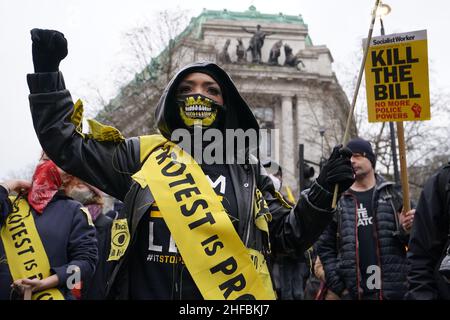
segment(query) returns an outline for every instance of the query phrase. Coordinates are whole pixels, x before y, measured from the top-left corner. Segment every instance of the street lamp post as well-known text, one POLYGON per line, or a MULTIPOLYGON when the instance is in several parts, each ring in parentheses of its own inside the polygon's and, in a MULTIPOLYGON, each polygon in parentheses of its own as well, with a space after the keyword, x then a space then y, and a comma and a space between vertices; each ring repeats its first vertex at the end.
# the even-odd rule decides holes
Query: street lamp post
MULTIPOLYGON (((390 136, 391 150, 393 159, 394 175, 394 180, 397 186, 398 185, 400 184, 400 178, 398 165, 397 158, 397 148, 396 143, 394 123, 389 121, 390 136)), ((383 21, 383 17, 390 13, 391 9, 389 5, 382 3, 381 3, 377 10, 377 15, 380 19, 381 28, 380 32, 383 37, 385 34, 384 24, 383 21)))
POLYGON ((322 169, 322 166, 326 160, 325 158, 324 160, 324 147, 323 142, 324 138, 324 134, 326 130, 324 127, 320 127, 319 130, 319 131, 321 138, 321 155, 319 163, 320 165, 319 171, 320 170, 322 169))

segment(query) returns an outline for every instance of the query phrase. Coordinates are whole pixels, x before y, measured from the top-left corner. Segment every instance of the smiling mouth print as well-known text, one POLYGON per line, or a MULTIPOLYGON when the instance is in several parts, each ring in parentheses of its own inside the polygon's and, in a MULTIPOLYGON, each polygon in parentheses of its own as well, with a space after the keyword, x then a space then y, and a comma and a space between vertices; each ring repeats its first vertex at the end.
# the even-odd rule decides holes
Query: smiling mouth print
POLYGON ((209 126, 215 121, 217 114, 217 108, 213 100, 201 95, 190 95, 183 98, 179 100, 180 104, 180 115, 184 123, 188 126, 200 125, 203 126, 209 126))

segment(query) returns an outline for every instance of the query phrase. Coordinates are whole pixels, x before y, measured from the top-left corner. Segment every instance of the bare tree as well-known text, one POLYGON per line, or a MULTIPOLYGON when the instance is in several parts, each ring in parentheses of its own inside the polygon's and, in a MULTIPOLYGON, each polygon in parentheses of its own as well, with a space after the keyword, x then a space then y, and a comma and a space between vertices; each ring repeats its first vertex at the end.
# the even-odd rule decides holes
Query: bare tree
MULTIPOLYGON (((175 49, 179 49, 177 41, 181 40, 179 36, 188 23, 188 19, 186 11, 179 10, 165 10, 157 13, 152 22, 147 22, 135 27, 124 34, 124 39, 127 44, 127 51, 130 58, 127 62, 127 64, 122 66, 122 73, 134 75, 140 75, 142 80, 154 80, 154 78, 164 76, 161 80, 163 84, 167 83, 174 71, 175 64, 174 57, 175 49)), ((150 81, 153 86, 158 84, 154 81, 150 81)))
POLYGON ((29 164, 24 166, 21 168, 16 170, 10 171, 7 173, 2 177, 0 177, 2 181, 3 180, 21 179, 31 181, 37 162, 36 160, 36 163, 29 164))
POLYGON ((187 11, 178 10, 166 10, 159 12, 150 20, 135 27, 124 33, 123 37, 125 48, 126 63, 118 67, 114 72, 114 84, 118 89, 119 93, 115 98, 108 102, 94 86, 90 86, 91 96, 89 105, 94 104, 99 105, 97 119, 107 124, 115 126, 126 135, 139 135, 153 132, 154 114, 157 99, 167 83, 177 69, 187 51, 183 45, 188 30, 182 31, 188 24, 187 11))

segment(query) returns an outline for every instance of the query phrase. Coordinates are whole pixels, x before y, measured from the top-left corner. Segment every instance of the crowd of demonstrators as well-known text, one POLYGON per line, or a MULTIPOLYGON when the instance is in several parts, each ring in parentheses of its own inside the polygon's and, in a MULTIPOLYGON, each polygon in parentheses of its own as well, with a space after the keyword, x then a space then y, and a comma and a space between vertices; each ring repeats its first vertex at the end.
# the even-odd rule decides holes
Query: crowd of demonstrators
POLYGON ((245 159, 244 163, 196 163, 171 140, 173 131, 181 128, 193 134, 198 127, 205 134, 210 130, 238 129, 260 131, 257 121, 226 72, 213 63, 195 63, 187 66, 178 72, 165 89, 156 110, 156 121, 161 135, 136 137, 117 141, 99 141, 77 134, 75 126, 70 122, 73 104, 58 64, 67 54, 67 42, 63 35, 56 31, 34 29, 32 33, 34 73, 28 76, 32 117, 39 141, 52 159, 65 170, 118 199, 124 201, 124 214, 128 222, 131 237, 129 247, 120 259, 110 281, 110 297, 118 299, 198 299, 275 298, 266 263, 267 253, 272 252, 290 254, 302 253, 316 240, 333 216, 331 205, 334 187, 337 183, 343 191, 353 183, 353 174, 350 162, 351 152, 340 146, 336 146, 314 185, 302 194, 298 203, 291 209, 276 194, 271 180, 263 171, 258 160, 251 161, 248 150, 224 150, 224 155, 233 159, 245 159), (201 107, 204 112, 192 112, 193 100, 196 108, 201 107), (217 182, 212 188, 210 181, 217 182))
POLYGON ((44 156, 36 167, 31 183, 23 180, 9 180, 0 184, 0 225, 1 229, 0 250, 0 300, 31 299, 43 300, 56 299, 74 299, 72 291, 80 282, 87 281, 93 276, 98 257, 95 235, 95 230, 87 213, 81 210, 81 204, 69 198, 66 194, 70 192, 70 181, 72 177, 61 170, 50 160, 44 156))
POLYGON ((406 257, 406 248, 414 218, 415 209, 405 212, 401 211, 402 197, 396 190, 394 183, 386 181, 380 176, 375 173, 376 159, 369 141, 359 138, 355 138, 349 142, 347 146, 352 152, 351 162, 355 173, 355 182, 341 197, 338 203, 335 219, 331 222, 320 238, 317 245, 317 252, 324 266, 327 289, 326 299, 341 299, 346 298, 367 300, 402 299, 407 290, 407 281, 408 265, 406 257))

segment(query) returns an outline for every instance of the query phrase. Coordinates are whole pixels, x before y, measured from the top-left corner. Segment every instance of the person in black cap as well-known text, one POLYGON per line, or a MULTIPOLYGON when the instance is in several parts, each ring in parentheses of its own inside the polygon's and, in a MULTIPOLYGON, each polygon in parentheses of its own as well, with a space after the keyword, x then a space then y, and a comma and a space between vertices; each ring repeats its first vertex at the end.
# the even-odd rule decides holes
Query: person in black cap
POLYGON ((259 137, 259 126, 250 108, 241 96, 227 73, 214 63, 206 62, 193 63, 181 69, 168 84, 157 105, 155 118, 160 135, 134 137, 126 139, 110 127, 107 135, 84 135, 73 122, 74 105, 59 68, 59 63, 67 54, 67 41, 62 33, 52 30, 33 29, 31 33, 33 60, 35 73, 28 75, 31 110, 34 126, 40 142, 50 157, 67 171, 123 202, 122 216, 115 220, 111 236, 111 249, 107 261, 119 261, 109 282, 110 297, 120 299, 275 299, 273 288, 266 261, 270 252, 289 255, 300 254, 314 242, 332 219, 334 211, 331 207, 334 187, 338 183, 340 191, 347 189, 354 181, 350 158, 352 153, 341 145, 335 147, 313 186, 303 192, 298 202, 292 207, 277 197, 271 179, 267 176, 258 159, 251 151, 258 148, 240 146, 229 148, 227 143, 239 138, 233 135, 220 138, 217 134, 225 131, 254 133, 259 137), (199 130, 202 136, 218 137, 219 142, 214 149, 214 157, 200 161, 187 145, 192 142, 201 155, 212 155, 206 138, 196 142, 196 134, 199 130), (220 156, 221 150, 227 159, 226 164, 220 156), (178 134, 183 134, 181 148, 178 134))
POLYGON ((408 271, 406 256, 406 247, 414 217, 414 209, 405 213, 401 213, 402 197, 394 188, 394 183, 386 181, 375 172, 376 158, 369 141, 359 138, 350 140, 347 146, 352 152, 351 162, 355 175, 355 182, 342 196, 339 201, 336 216, 319 239, 317 246, 317 251, 324 267, 328 290, 327 299, 338 299, 342 298, 379 300, 386 299, 402 299, 407 289, 406 278, 408 271))

